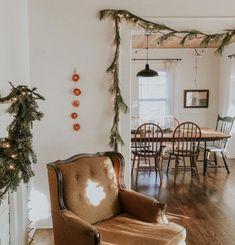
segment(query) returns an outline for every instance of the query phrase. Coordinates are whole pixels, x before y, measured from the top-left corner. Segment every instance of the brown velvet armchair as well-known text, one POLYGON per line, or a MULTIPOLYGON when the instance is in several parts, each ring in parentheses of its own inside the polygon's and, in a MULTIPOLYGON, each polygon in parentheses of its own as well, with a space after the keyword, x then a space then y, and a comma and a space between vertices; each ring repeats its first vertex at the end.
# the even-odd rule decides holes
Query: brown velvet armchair
POLYGON ((47 165, 49 181, 55 245, 134 245, 160 245, 165 244, 170 245, 185 244, 186 230, 182 227, 173 223, 169 223, 165 215, 165 211, 166 205, 152 198, 145 196, 133 191, 127 190, 123 182, 124 160, 121 154, 116 152, 106 152, 94 154, 79 154, 63 161, 58 161, 47 165))

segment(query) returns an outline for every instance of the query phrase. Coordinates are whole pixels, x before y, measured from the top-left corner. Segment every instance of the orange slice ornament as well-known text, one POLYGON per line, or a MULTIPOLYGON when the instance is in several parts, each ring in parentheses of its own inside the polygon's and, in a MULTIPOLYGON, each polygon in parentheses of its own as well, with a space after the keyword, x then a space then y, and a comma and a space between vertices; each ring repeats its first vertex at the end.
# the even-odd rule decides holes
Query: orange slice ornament
POLYGON ((77 108, 78 107, 80 106, 80 101, 78 100, 74 100, 72 103, 73 107, 77 108))
POLYGON ((73 91, 73 92, 75 96, 79 96, 81 94, 81 90, 79 88, 75 88, 73 91))
POLYGON ((74 111, 71 115, 71 116, 72 119, 76 119, 78 116, 79 115, 75 112, 74 111))
POLYGON ((80 78, 79 74, 75 73, 74 73, 72 77, 73 82, 77 82, 81 79, 80 78))
POLYGON ((73 125, 73 128, 75 131, 79 131, 80 129, 80 124, 77 123, 73 125))

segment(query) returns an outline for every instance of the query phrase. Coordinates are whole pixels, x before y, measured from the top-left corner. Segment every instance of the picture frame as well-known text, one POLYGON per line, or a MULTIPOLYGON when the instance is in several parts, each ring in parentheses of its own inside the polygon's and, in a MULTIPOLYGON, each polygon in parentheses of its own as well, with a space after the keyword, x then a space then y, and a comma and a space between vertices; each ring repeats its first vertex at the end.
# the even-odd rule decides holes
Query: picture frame
POLYGON ((204 90, 184 90, 184 108, 208 108, 209 106, 209 90, 202 89, 204 90))

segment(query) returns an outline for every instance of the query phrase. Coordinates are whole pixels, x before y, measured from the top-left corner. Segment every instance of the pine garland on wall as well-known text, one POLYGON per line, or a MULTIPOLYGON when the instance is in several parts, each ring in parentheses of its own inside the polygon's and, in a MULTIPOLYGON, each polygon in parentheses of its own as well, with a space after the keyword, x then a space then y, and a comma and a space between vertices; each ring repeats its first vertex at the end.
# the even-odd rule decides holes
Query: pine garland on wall
POLYGON ((13 120, 9 126, 7 138, 1 138, 0 141, 0 205, 5 195, 8 191, 16 191, 21 181, 28 183, 30 179, 34 174, 31 167, 31 162, 36 163, 37 159, 32 147, 32 130, 33 122, 42 118, 43 114, 38 109, 37 100, 44 100, 44 98, 39 94, 35 92, 36 88, 31 89, 26 86, 20 85, 15 87, 10 83, 12 87, 11 91, 9 95, 0 99, 0 103, 10 103, 10 106, 7 111, 11 115, 13 116, 13 120))
POLYGON ((119 26, 122 21, 126 21, 127 23, 132 24, 139 27, 149 33, 159 34, 159 38, 158 43, 161 44, 165 41, 169 40, 173 37, 177 37, 179 40, 179 44, 183 46, 188 40, 191 40, 196 38, 200 40, 200 45, 204 48, 208 47, 212 43, 216 43, 220 44, 215 53, 221 55, 225 47, 231 42, 235 35, 235 29, 228 29, 221 33, 209 34, 196 30, 177 30, 169 27, 165 25, 160 24, 149 21, 137 16, 126 10, 105 9, 100 11, 99 16, 101 21, 105 18, 110 17, 114 23, 114 29, 115 37, 113 42, 115 47, 114 56, 111 65, 108 67, 107 72, 112 74, 112 84, 110 90, 111 94, 114 95, 114 114, 113 125, 111 129, 110 136, 110 146, 114 148, 114 150, 118 150, 118 145, 124 143, 122 138, 119 132, 119 128, 120 112, 128 113, 128 108, 121 94, 118 65, 119 61, 120 43, 121 45, 120 34, 120 28, 119 26))

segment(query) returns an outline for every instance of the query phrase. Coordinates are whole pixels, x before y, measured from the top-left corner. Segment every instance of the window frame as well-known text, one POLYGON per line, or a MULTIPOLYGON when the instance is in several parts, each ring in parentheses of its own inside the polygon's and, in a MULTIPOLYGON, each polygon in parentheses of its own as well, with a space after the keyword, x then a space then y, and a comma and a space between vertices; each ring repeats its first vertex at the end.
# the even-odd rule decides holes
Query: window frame
MULTIPOLYGON (((139 94, 140 88, 140 81, 144 78, 139 78, 138 81, 138 101, 137 106, 138 104, 138 111, 137 109, 138 115, 138 117, 141 118, 140 111, 140 102, 159 102, 164 101, 167 106, 167 113, 164 115, 169 115, 170 113, 170 107, 171 109, 170 102, 170 92, 171 88, 169 86, 167 79, 167 72, 164 70, 160 70, 159 73, 164 73, 165 75, 164 74, 166 85, 165 83, 166 89, 166 95, 164 99, 164 97, 160 98, 140 98, 140 92, 139 94)), ((151 121, 155 121, 157 117, 157 115, 155 119, 150 119, 151 121)))

